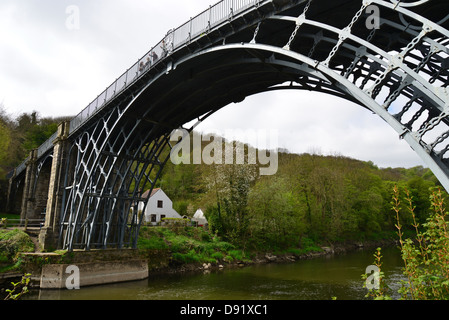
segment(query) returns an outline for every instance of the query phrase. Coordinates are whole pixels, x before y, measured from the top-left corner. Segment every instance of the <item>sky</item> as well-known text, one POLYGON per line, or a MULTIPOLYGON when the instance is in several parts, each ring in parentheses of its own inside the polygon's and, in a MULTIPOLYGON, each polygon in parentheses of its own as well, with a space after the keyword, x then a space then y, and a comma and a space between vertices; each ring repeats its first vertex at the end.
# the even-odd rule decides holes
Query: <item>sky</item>
MULTIPOLYGON (((15 117, 25 112, 37 111, 41 117, 75 116, 166 35, 169 30, 178 27, 216 2, 213 0, 115 0, 0 0, 0 103, 7 114, 15 117)), ((411 167, 424 164, 406 142, 400 139, 397 133, 375 114, 350 102, 326 94, 298 91, 278 91, 249 97, 239 104, 232 104, 222 109, 198 126, 198 131, 223 133, 244 130, 261 133, 275 132, 275 138, 266 143, 276 142, 277 146, 296 153, 338 154, 365 161, 371 161, 379 167, 411 167)))

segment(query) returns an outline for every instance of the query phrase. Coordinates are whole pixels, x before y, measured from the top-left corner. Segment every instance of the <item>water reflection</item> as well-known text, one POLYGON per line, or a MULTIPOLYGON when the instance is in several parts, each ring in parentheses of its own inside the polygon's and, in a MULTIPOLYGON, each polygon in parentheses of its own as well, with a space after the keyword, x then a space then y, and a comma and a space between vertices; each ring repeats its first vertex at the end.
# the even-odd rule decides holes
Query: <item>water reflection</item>
MULTIPOLYGON (((363 287, 363 281, 361 277, 367 266, 372 264, 374 260, 373 256, 374 250, 364 250, 346 254, 300 261, 288 264, 272 264, 252 266, 239 269, 231 269, 203 274, 187 275, 183 274, 173 275, 155 276, 143 281, 84 288, 70 291, 66 290, 52 291, 42 290, 29 295, 28 299, 75 300, 112 300, 256 300, 329 300, 335 297, 340 300, 363 300, 367 291, 363 287)), ((399 298, 396 285, 402 277, 402 262, 398 250, 394 248, 383 249, 383 266, 387 282, 393 289, 391 293, 394 298, 399 298)))

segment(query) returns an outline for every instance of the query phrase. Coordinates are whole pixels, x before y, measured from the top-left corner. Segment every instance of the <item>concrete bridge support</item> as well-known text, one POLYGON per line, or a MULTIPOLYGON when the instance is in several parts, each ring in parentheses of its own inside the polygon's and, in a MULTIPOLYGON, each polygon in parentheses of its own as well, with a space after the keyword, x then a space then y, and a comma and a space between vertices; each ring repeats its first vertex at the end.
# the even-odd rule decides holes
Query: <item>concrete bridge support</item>
POLYGON ((48 197, 46 207, 45 225, 41 230, 39 237, 39 243, 42 251, 47 251, 56 249, 59 235, 59 220, 62 209, 62 200, 64 177, 67 169, 65 165, 69 147, 67 140, 69 129, 69 122, 64 122, 59 125, 57 138, 53 141, 54 147, 53 159, 52 160, 48 191, 48 197))

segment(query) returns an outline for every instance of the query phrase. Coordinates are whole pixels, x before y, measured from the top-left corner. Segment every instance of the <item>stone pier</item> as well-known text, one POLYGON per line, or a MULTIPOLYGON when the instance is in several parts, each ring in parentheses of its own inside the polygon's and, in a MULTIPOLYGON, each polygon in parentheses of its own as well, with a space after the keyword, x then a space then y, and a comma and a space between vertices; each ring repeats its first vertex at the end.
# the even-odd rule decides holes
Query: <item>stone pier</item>
POLYGON ((59 226, 59 221, 62 210, 62 197, 64 178, 70 171, 66 166, 69 146, 68 139, 70 121, 59 124, 56 138, 52 141, 54 148, 52 153, 40 154, 38 149, 31 151, 28 159, 25 164, 26 168, 20 177, 17 177, 16 170, 10 179, 8 194, 8 212, 18 212, 20 207, 20 219, 28 222, 33 225, 40 224, 45 218, 45 222, 41 229, 39 237, 40 250, 45 251, 51 251, 58 248, 59 226))
POLYGON ((59 125, 57 138, 53 141, 54 149, 49 180, 48 195, 46 206, 45 224, 39 236, 39 243, 42 251, 50 251, 55 249, 58 247, 59 225, 60 216, 62 209, 62 197, 64 180, 64 176, 69 169, 65 166, 68 154, 68 144, 67 140, 69 132, 69 128, 70 122, 64 122, 59 125))

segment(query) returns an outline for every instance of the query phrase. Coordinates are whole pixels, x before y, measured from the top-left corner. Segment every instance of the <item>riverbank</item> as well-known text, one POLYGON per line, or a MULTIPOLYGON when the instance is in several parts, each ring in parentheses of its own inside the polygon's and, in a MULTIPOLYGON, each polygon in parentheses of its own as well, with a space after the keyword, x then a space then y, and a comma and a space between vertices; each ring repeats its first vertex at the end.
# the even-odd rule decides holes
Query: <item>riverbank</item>
MULTIPOLYGON (((56 270, 60 270, 61 266, 78 265, 84 270, 98 269, 99 264, 105 268, 109 265, 114 266, 120 261, 139 261, 139 265, 146 265, 145 270, 141 268, 137 270, 140 278, 143 271, 150 277, 165 274, 204 273, 222 269, 235 268, 258 264, 279 263, 291 263, 300 260, 311 259, 327 255, 336 255, 365 248, 384 247, 394 245, 394 240, 384 240, 360 242, 356 241, 347 241, 343 243, 328 244, 324 246, 305 241, 302 248, 294 248, 280 252, 276 251, 244 251, 200 228, 182 227, 143 227, 139 238, 138 249, 75 251, 71 252, 59 251, 48 253, 34 252, 17 254, 12 262, 15 266, 2 275, 3 283, 2 287, 17 279, 19 275, 27 273, 31 274, 33 286, 42 286, 43 271, 51 266, 56 266, 56 270)), ((129 281, 134 279, 126 277, 121 278, 118 272, 110 269, 119 275, 114 278, 114 282, 129 281)), ((60 276, 59 286, 66 281, 60 276)), ((103 276, 95 274, 98 279, 103 276)), ((98 284, 105 283, 101 280, 98 284)))
MULTIPOLYGON (((385 248, 398 245, 397 240, 393 237, 387 239, 383 239, 359 241, 345 241, 337 243, 317 244, 313 243, 308 243, 302 248, 292 248, 281 251, 275 251, 271 250, 263 251, 244 251, 226 242, 210 239, 206 242, 202 241, 183 239, 174 240, 169 237, 165 237, 161 235, 162 230, 153 229, 149 232, 158 234, 158 241, 165 243, 168 247, 157 249, 153 248, 147 251, 149 263, 149 275, 193 273, 209 272, 229 268, 239 268, 251 265, 264 264, 270 264, 293 263, 298 261, 333 255, 339 255, 364 249, 373 250, 373 255, 376 248, 380 247, 385 248), (184 248, 178 246, 180 241, 185 244, 184 248), (209 255, 205 254, 206 248, 209 248, 209 255), (217 243, 214 248, 213 242, 217 243), (185 258, 187 255, 191 260, 185 258), (178 243, 173 246, 173 242, 178 243)), ((170 231, 164 230, 165 235, 170 234, 170 231)), ((197 233, 203 232, 197 229, 197 233)))
POLYGON ((161 274, 167 273, 204 272, 220 269, 229 268, 238 268, 252 265, 263 264, 276 264, 293 263, 302 260, 312 259, 326 256, 339 255, 354 252, 359 250, 372 249, 374 255, 374 250, 379 247, 385 248, 397 245, 397 242, 392 240, 387 240, 383 241, 368 241, 364 243, 356 242, 351 242, 335 244, 330 247, 321 247, 322 250, 302 254, 298 254, 290 252, 278 253, 274 253, 270 252, 266 253, 257 253, 252 259, 248 260, 222 264, 220 263, 212 264, 208 263, 198 264, 187 264, 177 267, 171 267, 157 271, 161 274))

